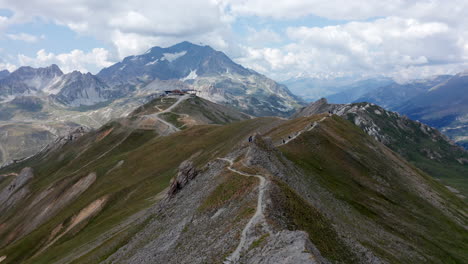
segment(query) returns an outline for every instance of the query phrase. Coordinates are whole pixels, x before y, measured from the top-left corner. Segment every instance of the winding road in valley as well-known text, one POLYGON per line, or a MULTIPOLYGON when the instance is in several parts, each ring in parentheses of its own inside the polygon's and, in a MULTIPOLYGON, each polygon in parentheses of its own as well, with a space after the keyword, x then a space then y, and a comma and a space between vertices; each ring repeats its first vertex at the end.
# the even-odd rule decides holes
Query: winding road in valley
POLYGON ((255 213, 244 228, 242 232, 240 241, 236 249, 224 262, 226 264, 237 263, 240 257, 241 252, 245 249, 247 249, 250 244, 247 240, 247 236, 249 231, 259 223, 265 221, 264 214, 264 195, 266 188, 266 180, 264 176, 259 175, 255 175, 242 172, 233 168, 232 167, 234 162, 230 159, 224 158, 218 158, 218 159, 229 163, 228 169, 233 172, 247 177, 255 177, 260 180, 259 189, 258 195, 257 206, 255 213))

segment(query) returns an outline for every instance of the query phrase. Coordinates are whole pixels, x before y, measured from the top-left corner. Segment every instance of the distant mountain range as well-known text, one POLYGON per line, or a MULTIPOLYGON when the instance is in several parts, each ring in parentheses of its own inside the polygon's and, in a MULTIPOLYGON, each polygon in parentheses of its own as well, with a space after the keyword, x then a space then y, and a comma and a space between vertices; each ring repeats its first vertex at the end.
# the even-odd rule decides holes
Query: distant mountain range
POLYGON ((402 84, 394 83, 373 89, 359 98, 345 103, 356 102, 368 102, 376 104, 388 109, 393 110, 412 119, 417 120, 439 129, 459 144, 468 149, 468 77, 466 73, 461 73, 453 76, 449 75, 442 75, 420 80, 415 80, 402 84))
POLYGON ((460 73, 434 86, 428 90, 394 107, 395 110, 406 115, 413 119, 418 120, 432 126, 440 129, 458 143, 464 146, 468 149, 468 74, 464 73, 460 73))
POLYGON ((413 80, 406 83, 401 84, 394 82, 392 82, 386 85, 381 85, 375 86, 375 89, 369 89, 366 93, 362 94, 357 98, 344 102, 335 102, 338 103, 361 102, 371 102, 379 105, 385 108, 394 109, 403 102, 420 95, 427 91, 431 88, 447 80, 453 76, 449 75, 441 75, 431 78, 427 79, 423 79, 413 80))

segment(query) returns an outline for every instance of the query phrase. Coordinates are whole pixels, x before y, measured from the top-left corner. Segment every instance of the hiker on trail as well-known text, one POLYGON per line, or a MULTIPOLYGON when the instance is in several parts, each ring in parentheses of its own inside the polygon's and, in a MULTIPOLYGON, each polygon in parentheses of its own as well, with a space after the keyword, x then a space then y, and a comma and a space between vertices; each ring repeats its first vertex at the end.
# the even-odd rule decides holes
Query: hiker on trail
POLYGON ((286 142, 283 138, 282 141, 284 145, 286 142))
POLYGON ((251 135, 248 140, 250 142, 252 142, 252 138, 253 139, 251 135))
POLYGON ((291 136, 288 136, 289 139, 291 139, 291 136))

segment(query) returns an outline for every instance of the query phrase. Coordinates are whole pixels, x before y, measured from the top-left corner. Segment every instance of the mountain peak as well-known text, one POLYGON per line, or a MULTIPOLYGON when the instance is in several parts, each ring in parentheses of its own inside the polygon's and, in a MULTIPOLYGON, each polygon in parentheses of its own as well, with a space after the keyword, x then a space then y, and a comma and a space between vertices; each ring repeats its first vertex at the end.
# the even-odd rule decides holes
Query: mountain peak
POLYGON ((54 64, 49 65, 51 66, 46 67, 46 69, 55 70, 53 71, 58 71, 62 72, 60 68, 59 69, 58 65, 54 64))
POLYGON ((182 48, 199 47, 203 47, 203 46, 192 43, 188 41, 185 41, 178 43, 170 47, 171 48, 176 48, 174 47, 182 48))

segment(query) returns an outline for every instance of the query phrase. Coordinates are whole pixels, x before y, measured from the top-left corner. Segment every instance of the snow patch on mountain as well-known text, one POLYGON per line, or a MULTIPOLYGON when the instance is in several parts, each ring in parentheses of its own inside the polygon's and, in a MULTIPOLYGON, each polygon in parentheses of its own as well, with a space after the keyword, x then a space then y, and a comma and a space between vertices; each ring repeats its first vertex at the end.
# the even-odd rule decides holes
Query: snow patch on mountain
POLYGON ((191 70, 191 72, 185 77, 180 79, 181 81, 192 80, 196 79, 198 76, 196 72, 196 70, 191 70))
POLYGON ((159 59, 156 59, 156 60, 149 62, 145 64, 147 66, 155 64, 159 62, 159 59))
POLYGON ((172 62, 183 56, 188 52, 186 51, 180 51, 182 52, 172 53, 163 53, 163 56, 161 60, 166 60, 170 62, 172 62))

